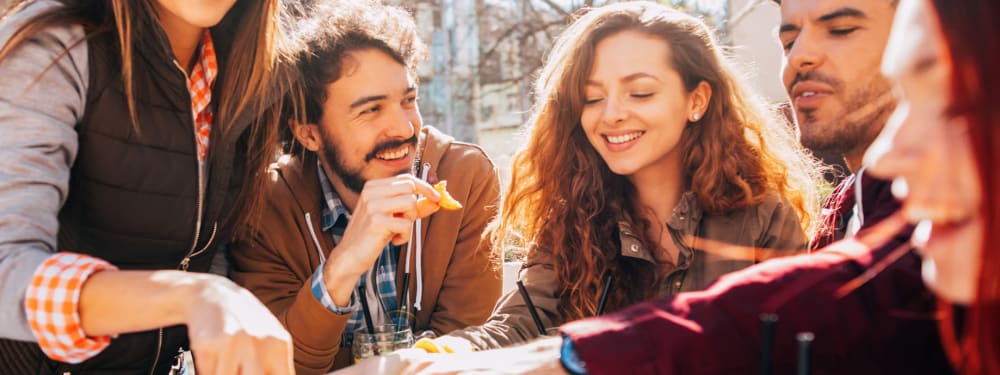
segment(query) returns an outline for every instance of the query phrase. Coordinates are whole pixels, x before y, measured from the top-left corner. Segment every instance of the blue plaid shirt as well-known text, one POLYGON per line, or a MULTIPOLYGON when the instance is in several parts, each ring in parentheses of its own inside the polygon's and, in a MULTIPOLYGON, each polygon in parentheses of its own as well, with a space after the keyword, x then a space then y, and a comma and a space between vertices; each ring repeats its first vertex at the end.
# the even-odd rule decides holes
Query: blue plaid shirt
MULTIPOLYGON (((397 261, 400 251, 399 246, 395 246, 390 243, 385 246, 382 253, 374 265, 372 270, 362 275, 358 285, 368 286, 372 271, 375 271, 375 278, 379 300, 375 301, 369 300, 369 308, 374 309, 379 309, 383 312, 382 316, 391 317, 395 316, 398 309, 395 281, 397 266, 397 261)), ((364 326, 364 320, 358 299, 366 296, 358 296, 356 291, 352 294, 349 305, 345 307, 337 306, 330 296, 322 277, 325 264, 325 259, 319 266, 312 276, 311 287, 313 294, 321 303, 325 307, 332 312, 341 315, 352 314, 345 328, 341 345, 347 347, 351 345, 354 331, 364 326)), ((325 204, 322 211, 321 224, 322 232, 332 234, 335 244, 340 242, 350 219, 350 213, 332 188, 329 180, 324 171, 323 167, 319 164, 318 173, 321 187, 323 191, 325 204)), ((374 321, 375 325, 390 323, 386 322, 374 321)), ((401 322, 390 322, 396 324, 401 322)))

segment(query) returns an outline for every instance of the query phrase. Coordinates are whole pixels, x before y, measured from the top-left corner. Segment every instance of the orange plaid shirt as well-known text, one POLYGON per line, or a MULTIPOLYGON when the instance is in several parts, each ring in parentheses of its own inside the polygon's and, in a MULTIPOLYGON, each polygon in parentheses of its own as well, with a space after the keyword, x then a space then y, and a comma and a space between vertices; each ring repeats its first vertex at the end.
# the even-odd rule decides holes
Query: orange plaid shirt
MULTIPOLYGON (((98 271, 117 268, 105 261, 85 255, 67 252, 59 252, 46 259, 33 274, 33 279, 26 292, 25 308, 29 324, 42 350, 50 358, 65 363, 79 363, 97 355, 110 344, 111 336, 90 337, 82 330, 79 313, 79 300, 82 286, 89 276, 98 271)), ((211 88, 217 74, 217 64, 214 45, 207 29, 203 37, 200 59, 195 65, 188 79, 188 86, 191 96, 198 161, 204 161, 207 155, 213 115, 211 107, 211 88)))
POLYGON ((188 86, 192 102, 192 113, 194 121, 199 161, 204 161, 207 155, 213 118, 213 112, 211 107, 212 93, 211 89, 217 75, 218 70, 215 50, 210 33, 206 30, 203 37, 201 57, 197 64, 193 68, 188 81, 188 86))

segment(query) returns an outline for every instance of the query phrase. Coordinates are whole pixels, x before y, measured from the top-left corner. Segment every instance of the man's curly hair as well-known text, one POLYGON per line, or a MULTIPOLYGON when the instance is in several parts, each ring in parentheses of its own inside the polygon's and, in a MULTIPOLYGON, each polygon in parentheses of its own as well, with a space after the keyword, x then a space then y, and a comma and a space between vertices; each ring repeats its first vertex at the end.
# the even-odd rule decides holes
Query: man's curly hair
MULTIPOLYGON (((352 52, 369 49, 376 49, 384 52, 403 65, 415 76, 417 63, 426 56, 426 47, 419 37, 417 27, 412 15, 401 7, 386 5, 373 1, 317 1, 310 4, 299 3, 295 11, 298 15, 298 27, 291 39, 301 44, 298 64, 301 87, 301 99, 297 111, 302 111, 295 117, 309 123, 318 123, 323 114, 322 108, 327 99, 327 86, 342 77, 345 57, 352 52)), ((291 119, 292 113, 287 113, 291 119)))

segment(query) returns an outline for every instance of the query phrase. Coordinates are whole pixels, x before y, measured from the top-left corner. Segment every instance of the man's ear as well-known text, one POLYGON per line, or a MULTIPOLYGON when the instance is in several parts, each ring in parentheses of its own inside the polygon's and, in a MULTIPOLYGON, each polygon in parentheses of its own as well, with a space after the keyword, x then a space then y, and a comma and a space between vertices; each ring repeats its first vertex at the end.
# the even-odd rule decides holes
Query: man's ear
POLYGON ((292 131, 292 133, 296 140, 307 150, 315 152, 319 151, 322 147, 322 139, 320 135, 320 130, 318 124, 307 123, 303 124, 293 120, 289 120, 288 124, 292 131))

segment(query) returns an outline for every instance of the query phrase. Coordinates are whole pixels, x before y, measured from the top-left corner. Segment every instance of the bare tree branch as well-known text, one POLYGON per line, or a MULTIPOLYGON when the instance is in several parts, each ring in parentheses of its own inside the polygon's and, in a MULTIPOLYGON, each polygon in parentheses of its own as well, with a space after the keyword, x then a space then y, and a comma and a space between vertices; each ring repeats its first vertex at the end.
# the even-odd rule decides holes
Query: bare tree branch
POLYGON ((551 0, 541 0, 551 8, 560 14, 565 17, 569 17, 571 14, 562 8, 551 0))

